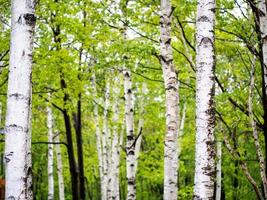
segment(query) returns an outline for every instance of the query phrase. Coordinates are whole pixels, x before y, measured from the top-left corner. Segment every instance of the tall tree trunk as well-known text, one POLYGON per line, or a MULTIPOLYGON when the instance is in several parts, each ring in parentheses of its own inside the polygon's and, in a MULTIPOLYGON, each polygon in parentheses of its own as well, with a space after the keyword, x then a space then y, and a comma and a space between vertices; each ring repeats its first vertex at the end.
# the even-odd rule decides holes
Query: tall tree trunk
MULTIPOLYGON (((259 0, 258 7, 260 11, 259 13, 259 17, 260 31, 258 34, 260 35, 259 39, 260 46, 260 56, 262 56, 261 61, 262 85, 262 101, 264 113, 263 117, 264 121, 263 123, 263 127, 265 142, 265 157, 267 157, 267 9, 266 7, 267 5, 265 0, 259 0)), ((265 166, 265 178, 267 175, 267 170, 265 166)), ((265 162, 264 164, 266 167, 267 163, 267 159, 265 159, 265 162)))
MULTIPOLYGON (((61 153, 60 144, 56 144, 55 148, 56 152, 57 166, 58 181, 59 193, 59 200, 65 200, 64 183, 63 173, 62 158, 61 153)), ((59 143, 60 141, 59 133, 57 133, 54 140, 55 140, 56 143, 59 143)))
MULTIPOLYGON (((96 127, 95 129, 96 141, 97 150, 98 156, 98 163, 100 179, 101 194, 101 198, 102 200, 106 200, 105 197, 105 192, 106 188, 104 186, 104 179, 103 162, 103 153, 102 147, 100 130, 99 125, 98 110, 98 106, 96 102, 94 105, 94 123, 96 127)), ((94 96, 95 101, 97 101, 97 94, 96 83, 96 79, 95 74, 93 74, 92 79, 92 88, 94 96)))
MULTIPOLYGON (((254 58, 254 62, 252 64, 251 68, 250 79, 249 96, 248 100, 249 114, 250 119, 253 132, 254 143, 256 148, 256 151, 259 162, 260 169, 260 173, 264 190, 264 198, 267 199, 267 181, 265 172, 266 172, 265 166, 265 162, 259 139, 259 137, 257 129, 256 124, 253 118, 253 96, 254 80, 254 76, 255 68, 254 70, 255 60, 257 58, 254 58)), ((267 49, 265 50, 267 51, 267 49)), ((265 53, 267 54, 267 52, 265 53)))
POLYGON ((198 0, 196 26, 197 30, 196 37, 196 46, 197 50, 196 61, 196 75, 197 77, 196 86, 196 146, 195 163, 194 196, 194 200, 208 199, 212 200, 214 197, 215 164, 215 154, 216 156, 214 137, 215 118, 214 103, 214 81, 215 77, 214 72, 215 68, 214 37, 215 13, 215 0, 198 0))
POLYGON ((118 103, 119 96, 118 77, 114 77, 113 93, 114 97, 113 98, 113 114, 114 112, 113 119, 113 138, 111 148, 111 160, 109 172, 109 184, 110 194, 108 195, 108 199, 113 200, 120 200, 118 184, 119 186, 119 176, 120 156, 120 150, 121 152, 120 144, 120 140, 118 132, 119 116, 119 101, 118 103))
POLYGON ((217 172, 216 175, 216 200, 221 200, 221 178, 222 180, 221 176, 222 172, 221 168, 222 156, 222 146, 220 141, 218 141, 217 144, 217 161, 216 168, 217 172))
POLYGON ((142 85, 140 101, 140 112, 138 126, 138 134, 136 139, 135 150, 135 176, 137 175, 138 161, 141 149, 142 138, 143 136, 144 121, 145 105, 145 96, 147 92, 147 86, 145 82, 142 85))
POLYGON ((48 104, 47 106, 47 118, 48 136, 48 143, 49 141, 48 148, 48 200, 53 200, 54 198, 54 184, 53 167, 53 131, 53 125, 52 110, 50 106, 48 104))
POLYGON ((102 150, 103 156, 103 173, 104 177, 103 184, 103 188, 105 188, 105 190, 103 196, 104 199, 108 199, 108 191, 110 190, 108 182, 108 175, 110 164, 110 151, 109 153, 110 145, 110 131, 108 125, 108 110, 110 106, 110 87, 109 80, 107 80, 106 87, 105 100, 103 125, 102 139, 103 151, 102 150))
MULTIPOLYGON (((262 0, 260 0, 257 2, 254 0, 250 0, 252 1, 248 1, 254 15, 254 18, 255 30, 257 34, 258 44, 259 48, 259 52, 258 54, 261 66, 261 85, 262 97, 263 119, 263 128, 265 147, 265 158, 267 155, 267 36, 267 22, 266 1, 262 0)), ((267 168, 265 168, 265 176, 267 176, 267 168)), ((267 159, 265 159, 265 166, 267 166, 267 159)))
POLYGON ((178 129, 178 116, 179 102, 178 85, 177 76, 175 71, 175 67, 173 63, 173 55, 171 43, 171 30, 172 14, 173 10, 172 9, 170 0, 161 0, 161 5, 160 28, 160 57, 162 68, 165 86, 166 104, 166 131, 164 151, 164 200, 172 200, 177 199, 177 151, 178 129))
POLYGON ((79 179, 79 187, 80 199, 85 200, 85 182, 84 171, 83 152, 83 148, 82 129, 82 111, 81 104, 82 106, 82 101, 81 99, 82 95, 80 92, 78 95, 77 110, 77 114, 74 114, 74 124, 76 135, 77 147, 78 161, 79 179))
MULTIPOLYGON (((67 142, 68 147, 67 149, 69 164, 69 168, 71 177, 72 191, 72 199, 75 200, 79 200, 80 197, 79 192, 79 174, 76 163, 74 151, 73 142, 71 125, 71 121, 70 116, 67 109, 65 108, 67 103, 69 99, 69 97, 67 93, 65 93, 64 96, 64 107, 63 112, 65 127, 67 142)), ((65 80, 62 77, 61 80, 61 85, 62 89, 66 89, 67 87, 65 80)))
POLYGON ((126 161, 127 183, 127 200, 135 200, 136 198, 136 186, 135 167, 135 145, 134 124, 134 113, 133 115, 134 110, 133 97, 132 87, 131 74, 129 70, 128 69, 124 69, 124 84, 125 106, 125 112, 126 134, 127 138, 126 143, 126 161))
POLYGON ((7 105, 7 109, 5 133, 5 144, 6 180, 5 199, 33 199, 32 191, 31 162, 31 86, 32 55, 33 53, 33 35, 36 18, 34 13, 35 11, 35 5, 33 0, 12 0, 11 5, 12 9, 11 14, 11 30, 10 63, 8 83, 7 105))

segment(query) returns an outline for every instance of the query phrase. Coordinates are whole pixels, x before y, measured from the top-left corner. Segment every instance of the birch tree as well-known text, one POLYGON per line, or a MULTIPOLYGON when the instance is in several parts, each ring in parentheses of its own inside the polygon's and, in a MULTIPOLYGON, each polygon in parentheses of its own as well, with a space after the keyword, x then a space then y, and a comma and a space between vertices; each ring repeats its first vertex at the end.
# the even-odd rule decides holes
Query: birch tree
POLYGON ((259 161, 260 173, 263 186, 264 195, 264 199, 267 199, 267 182, 265 165, 265 161, 261 147, 260 141, 258 133, 256 124, 253 118, 253 97, 254 79, 254 75, 255 71, 254 67, 255 63, 255 59, 252 64, 250 76, 249 99, 248 97, 249 116, 252 128, 252 130, 256 152, 259 161))
POLYGON ((134 113, 133 95, 132 86, 131 73, 128 69, 124 69, 124 85, 125 107, 125 112, 126 134, 126 161, 127 183, 127 200, 135 200, 136 198, 136 186, 135 167, 135 145, 134 124, 134 116, 133 111, 134 113))
POLYGON ((53 125, 52 110, 50 106, 48 104, 47 106, 47 118, 48 136, 48 172, 48 200, 53 200, 54 198, 54 184, 53 167, 53 131, 53 125))
POLYGON ((217 144, 217 156, 216 173, 216 200, 221 200, 221 178, 222 170, 221 166, 222 160, 222 145, 221 141, 218 141, 217 144))
POLYGON ((175 71, 175 67, 173 63, 173 55, 171 43, 171 30, 172 14, 173 10, 172 9, 170 0, 161 0, 160 26, 160 59, 163 73, 165 89, 166 101, 166 131, 164 151, 164 200, 172 200, 177 199, 177 151, 178 129, 178 114, 179 104, 178 85, 177 76, 175 71))
POLYGON ((214 74, 215 64, 214 41, 215 8, 215 0, 198 0, 197 8, 196 29, 196 48, 197 52, 196 59, 196 142, 195 165, 194 192, 194 200, 209 199, 213 199, 214 197, 215 162, 215 158, 216 150, 215 152, 214 133, 215 120, 214 101, 214 82, 215 78, 214 74))
POLYGON ((120 139, 118 131, 119 125, 118 127, 119 117, 119 103, 118 98, 119 100, 119 94, 118 81, 119 81, 118 77, 114 77, 113 94, 114 95, 113 102, 113 114, 114 112, 113 118, 113 122, 114 124, 112 128, 113 132, 111 149, 111 160, 109 172, 109 184, 110 194, 108 195, 108 199, 120 200, 120 196, 119 190, 117 186, 119 185, 119 176, 120 156, 120 139))
POLYGON ((33 35, 36 18, 34 13, 35 11, 35 3, 31 0, 12 0, 11 5, 11 33, 9 79, 8 77, 7 108, 6 121, 5 134, 6 132, 5 145, 6 179, 5 199, 26 199, 30 200, 34 197, 32 196, 31 169, 31 136, 30 132, 31 126, 31 77, 33 48, 33 35))
POLYGON ((57 168, 58 181, 59 193, 59 200, 65 200, 64 183, 63 170, 62 159, 60 146, 59 142, 60 143, 59 133, 58 132, 55 136, 55 139, 54 139, 57 144, 56 144, 55 148, 56 152, 57 168))

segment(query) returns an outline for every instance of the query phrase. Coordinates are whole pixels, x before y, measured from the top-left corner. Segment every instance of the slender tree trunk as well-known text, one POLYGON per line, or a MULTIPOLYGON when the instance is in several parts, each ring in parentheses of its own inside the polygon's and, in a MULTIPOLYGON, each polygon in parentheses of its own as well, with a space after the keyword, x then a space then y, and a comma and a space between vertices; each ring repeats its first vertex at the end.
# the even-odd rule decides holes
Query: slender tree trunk
POLYGON ((118 187, 119 181, 119 176, 120 156, 120 150, 121 152, 120 144, 120 140, 118 132, 119 112, 119 101, 118 103, 119 96, 118 79, 116 76, 114 80, 113 91, 114 96, 113 99, 113 114, 114 112, 113 121, 114 125, 113 126, 113 137, 111 149, 111 160, 109 174, 109 182, 110 194, 108 195, 108 199, 113 200, 118 200, 120 199, 118 187))
POLYGON ((5 194, 5 199, 25 199, 29 200, 33 199, 32 191, 31 162, 31 105, 31 78, 32 62, 33 40, 33 35, 36 18, 34 13, 35 9, 35 3, 31 0, 12 0, 11 5, 12 9, 11 14, 11 35, 10 58, 10 63, 8 83, 7 105, 7 109, 5 133, 6 133, 5 140, 6 183, 5 194))
POLYGON ((54 184, 53 167, 53 143, 53 125, 52 110, 50 106, 48 104, 47 106, 47 118, 48 136, 48 142, 51 144, 48 144, 48 200, 53 200, 54 198, 54 184))
POLYGON ((177 151, 178 129, 178 118, 179 102, 178 85, 177 76, 175 71, 175 67, 173 63, 173 54, 171 44, 171 32, 172 14, 173 10, 172 9, 170 0, 161 0, 161 5, 160 28, 160 55, 163 74, 165 86, 166 104, 166 131, 164 151, 164 200, 176 200, 177 198, 177 151))
MULTIPOLYGON (((104 179, 103 162, 103 153, 102 147, 100 130, 99 125, 98 111, 98 107, 97 103, 95 103, 94 106, 94 123, 96 127, 95 130, 96 138, 96 142, 98 157, 98 163, 100 179, 101 195, 101 199, 103 200, 107 200, 104 198, 106 198, 104 194, 106 189, 104 186, 104 179)), ((95 74, 93 74, 92 79, 92 84, 94 97, 95 101, 98 99, 96 99, 97 97, 96 80, 95 74)))
MULTIPOLYGON (((261 49, 260 50, 260 55, 262 56, 261 61, 262 84, 262 102, 264 113, 263 117, 264 121, 263 124, 263 128, 265 143, 265 164, 264 162, 265 168, 265 178, 267 175, 267 167, 266 169, 267 162, 267 158, 266 160, 267 154, 267 9, 266 7, 267 5, 265 0, 259 0, 258 6, 261 14, 259 14, 260 30, 260 34, 259 32, 260 38, 259 45, 261 49)), ((265 193, 265 199, 266 197, 267 193, 266 195, 265 193)))
POLYGON ((179 137, 178 144, 177 155, 178 159, 177 166, 177 170, 179 173, 180 165, 180 156, 182 148, 182 144, 181 141, 182 141, 181 139, 184 133, 184 127, 186 115, 186 103, 185 101, 182 113, 182 116, 179 129, 179 137))
POLYGON ((221 168, 222 156, 222 150, 221 143, 219 140, 217 143, 217 162, 216 169, 217 167, 216 182, 216 200, 221 200, 221 176, 222 172, 221 168))
POLYGON ((108 181, 109 173, 108 175, 110 164, 110 151, 109 153, 110 145, 110 131, 108 125, 108 110, 110 106, 110 85, 108 79, 106 85, 105 101, 104 112, 103 127, 102 138, 103 152, 102 150, 103 156, 103 176, 104 174, 103 181, 103 188, 105 188, 103 196, 104 199, 108 199, 108 191, 110 191, 110 189, 108 186, 111 184, 108 184, 109 179, 108 181))
POLYGON ((146 92, 147 88, 146 83, 143 83, 142 86, 142 93, 140 99, 140 112, 138 126, 138 134, 136 139, 135 150, 135 176, 137 175, 138 161, 141 149, 142 138, 143 136, 144 121, 145 105, 145 99, 144 95, 146 95, 147 91, 146 92))
MULTIPOLYGON (((59 193, 59 200, 65 200, 64 183, 63 173, 62 160, 60 145, 61 144, 56 144, 55 148, 56 152, 57 166, 58 181, 59 193)), ((56 143, 59 143, 60 142, 59 133, 57 133, 54 140, 55 140, 56 143)))
POLYGON ((214 40, 215 10, 215 0, 198 0, 197 12, 196 27, 197 28, 196 43, 197 52, 196 59, 196 74, 197 78, 196 87, 196 131, 197 129, 196 135, 195 174, 194 185, 195 183, 194 192, 194 200, 200 200, 205 199, 210 200, 214 199, 215 162, 215 154, 216 156, 214 137, 215 118, 214 103, 214 83, 215 77, 214 73, 215 65, 214 40))
POLYGON ((78 161, 79 179, 79 187, 80 199, 85 200, 85 182, 84 171, 83 152, 83 148, 82 129, 82 101, 81 99, 82 95, 80 92, 78 96, 77 109, 77 114, 74 114, 74 124, 76 135, 77 147, 78 161))
MULTIPOLYGON (((68 155, 69 159, 69 168, 71 177, 72 191, 72 199, 75 200, 79 200, 79 174, 76 163, 74 151, 72 134, 71 125, 71 121, 70 117, 66 108, 63 109, 63 112, 65 127, 67 142, 68 147, 67 150, 68 155)), ((67 95, 65 92, 64 97, 64 106, 65 107, 69 99, 68 93, 67 95)), ((61 80, 61 87, 64 89, 66 89, 66 83, 64 79, 62 77, 61 80)))
MULTIPOLYGON (((254 70, 255 61, 255 59, 253 64, 252 62, 252 65, 250 77, 251 77, 249 91, 248 105, 249 109, 249 115, 252 127, 253 132, 253 136, 256 149, 257 156, 259 160, 260 172, 261 177, 264 190, 264 198, 267 199, 267 181, 265 172, 266 172, 265 166, 265 162, 259 139, 259 137, 257 129, 256 124, 253 118, 253 96, 254 80, 254 76, 255 68, 254 70)), ((267 52, 267 49, 266 50, 267 52)))
POLYGON ((133 115, 134 110, 133 97, 132 87, 131 74, 129 70, 128 69, 124 69, 124 84, 125 106, 125 113, 126 133, 127 137, 126 144, 126 161, 127 183, 127 200, 135 200, 136 198, 136 186, 135 167, 135 145, 134 124, 134 113, 133 115))

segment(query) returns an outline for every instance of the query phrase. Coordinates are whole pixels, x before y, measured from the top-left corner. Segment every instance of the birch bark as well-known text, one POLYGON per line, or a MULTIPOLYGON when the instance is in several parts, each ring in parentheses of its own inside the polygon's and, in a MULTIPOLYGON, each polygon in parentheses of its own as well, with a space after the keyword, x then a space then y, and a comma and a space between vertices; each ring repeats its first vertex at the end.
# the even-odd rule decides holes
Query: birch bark
MULTIPOLYGON (((62 158, 61 153, 60 144, 56 144, 55 148, 56 152, 57 166, 58 181, 59 193, 59 200, 65 200, 64 183, 63 173, 62 158)), ((55 142, 58 143, 60 142, 59 133, 57 133, 55 137, 55 142)))
POLYGON ((257 156, 259 160, 260 172, 261 177, 264 191, 264 198, 267 199, 267 181, 265 171, 266 171, 265 167, 265 161, 261 147, 259 139, 259 137, 256 124, 253 117, 253 97, 254 79, 254 75, 255 70, 254 68, 255 63, 255 59, 253 64, 252 62, 252 66, 250 76, 251 77, 249 91, 248 105, 249 109, 249 113, 250 121, 252 126, 254 142, 256 149, 257 156))
POLYGON ((136 198, 136 186, 135 167, 135 149, 134 122, 134 117, 133 113, 134 111, 133 96, 132 87, 131 74, 129 70, 128 69, 124 69, 124 84, 125 106, 125 113, 126 133, 127 137, 126 144, 126 161, 127 183, 127 200, 135 200, 136 198))
POLYGON ((179 138, 178 142, 177 155, 178 159, 177 166, 177 170, 179 173, 180 165, 180 156, 182 148, 182 146, 181 139, 184 133, 184 127, 186 115, 186 102, 185 102, 182 113, 182 116, 179 129, 179 138))
POLYGON ((164 200, 177 200, 177 151, 178 129, 178 114, 179 104, 178 85, 177 76, 175 71, 175 67, 173 63, 173 54, 171 44, 171 33, 172 11, 171 4, 170 0, 161 0, 160 28, 160 57, 163 73, 165 87, 166 103, 166 131, 164 151, 164 200))
POLYGON ((217 144, 217 162, 216 166, 217 170, 216 179, 216 200, 221 200, 221 175, 222 171, 221 170, 222 154, 222 146, 220 141, 218 141, 217 144))
POLYGON ((111 149, 111 160, 110 169, 109 176, 110 174, 109 181, 110 195, 107 196, 111 200, 119 200, 120 198, 119 194, 119 190, 117 190, 117 187, 119 183, 119 175, 120 157, 119 136, 118 132, 119 112, 119 104, 117 100, 119 99, 118 76, 117 78, 116 76, 114 80, 113 91, 114 96, 113 101, 113 114, 114 112, 113 121, 114 125, 113 126, 113 137, 111 149))
POLYGON ((215 165, 215 158, 216 150, 215 152, 214 133, 215 120, 214 103, 214 81, 215 77, 214 73, 215 65, 214 40, 215 10, 215 0, 198 0, 196 26, 197 31, 196 36, 196 47, 197 51, 196 60, 196 74, 197 78, 196 85, 196 146, 195 162, 194 195, 194 200, 212 200, 214 197, 215 165))
POLYGON ((48 143, 49 141, 48 148, 48 200, 53 200, 54 198, 54 184, 53 167, 53 131, 53 125, 52 110, 50 106, 48 104, 47 106, 47 118, 48 136, 48 143))
POLYGON ((104 174, 103 181, 103 188, 105 188, 105 190, 103 196, 104 199, 108 199, 108 191, 110 190, 108 182, 109 181, 108 179, 109 175, 108 175, 110 164, 110 157, 109 153, 110 143, 110 131, 108 125, 108 110, 110 106, 110 85, 108 80, 107 79, 106 87, 105 100, 103 125, 103 131, 102 138, 103 152, 102 150, 103 156, 103 176, 104 174))
POLYGON ((31 122, 30 124, 31 112, 31 73, 32 65, 33 43, 33 35, 36 18, 34 13, 35 11, 35 3, 31 0, 12 0, 11 5, 12 10, 11 11, 11 29, 10 62, 8 85, 7 104, 6 126, 5 131, 6 135, 5 140, 6 183, 5 196, 6 199, 24 200, 25 199, 30 200, 33 198, 31 188, 31 155, 30 151, 31 145, 30 146, 31 136, 30 130, 31 122))
POLYGON ((267 16, 266 5, 266 1, 264 0, 259 0, 258 6, 261 14, 260 14, 259 18, 260 22, 260 27, 262 43, 262 48, 263 58, 264 66, 263 70, 264 74, 264 80, 265 86, 264 84, 265 92, 266 94, 267 90, 266 92, 267 88, 267 53, 267 16))
MULTIPOLYGON (((101 139, 100 129, 99 125, 98 110, 98 106, 96 102, 94 105, 94 123, 96 127, 95 132, 96 137, 96 141, 98 157, 98 161, 100 180, 101 194, 101 198, 102 200, 106 200, 105 192, 106 188, 104 186, 104 181, 103 160, 103 153, 101 139)), ((97 97, 96 80, 95 74, 93 74, 92 79, 92 83, 94 98, 96 101, 97 97)))
POLYGON ((145 104, 144 98, 145 100, 144 95, 146 95, 147 91, 147 88, 146 83, 143 83, 142 86, 142 92, 140 100, 140 111, 138 127, 138 133, 135 146, 135 177, 137 173, 138 163, 138 161, 140 153, 142 140, 143 135, 144 119, 144 112, 145 114, 144 106, 145 108, 144 102, 145 104))

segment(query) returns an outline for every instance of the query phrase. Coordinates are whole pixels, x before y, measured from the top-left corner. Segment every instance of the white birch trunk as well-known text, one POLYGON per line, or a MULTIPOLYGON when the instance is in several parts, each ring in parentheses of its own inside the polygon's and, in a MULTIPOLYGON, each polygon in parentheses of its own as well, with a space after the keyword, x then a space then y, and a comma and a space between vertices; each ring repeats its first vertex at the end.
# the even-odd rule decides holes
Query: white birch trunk
POLYGON ((103 152, 102 150, 103 156, 103 175, 104 173, 103 182, 103 188, 105 188, 105 191, 102 192, 104 192, 103 197, 105 200, 108 199, 108 191, 110 190, 108 182, 109 180, 108 181, 109 173, 108 175, 110 164, 110 155, 109 151, 110 143, 110 134, 108 126, 108 111, 110 104, 110 99, 109 101, 110 95, 110 86, 108 81, 107 80, 106 87, 105 100, 103 125, 103 131, 102 138, 103 152))
POLYGON ((135 167, 135 148, 134 141, 135 143, 134 128, 134 118, 133 111, 134 113, 133 94, 132 87, 131 74, 129 70, 125 69, 124 70, 124 84, 125 106, 125 112, 126 134, 127 138, 126 143, 126 161, 127 183, 127 200, 135 200, 136 198, 136 186, 135 167))
MULTIPOLYGON (((94 107, 94 123, 96 127, 95 133, 96 135, 96 141, 98 157, 98 161, 100 180, 101 194, 101 198, 102 200, 106 200, 105 191, 106 190, 104 186, 104 180, 103 163, 103 157, 101 139, 101 135, 99 125, 98 110, 98 106, 95 102, 94 107)), ((93 74, 92 81, 93 92, 95 101, 96 101, 97 97, 96 81, 95 74, 93 74)))
POLYGON ((267 181, 265 171, 265 161, 261 147, 258 133, 257 128, 256 122, 254 121, 253 114, 253 93, 254 83, 255 63, 255 59, 257 58, 254 58, 254 63, 252 63, 252 66, 250 75, 251 77, 249 91, 248 105, 249 109, 249 114, 251 125, 252 126, 254 142, 256 149, 257 156, 259 160, 260 172, 261 177, 264 191, 264 198, 267 199, 267 181))
POLYGON ((177 76, 175 71, 175 67, 173 63, 173 54, 171 44, 171 33, 172 11, 171 4, 170 0, 161 0, 160 30, 160 43, 161 63, 162 67, 165 86, 166 102, 166 131, 164 151, 164 200, 176 200, 177 198, 177 151, 178 129, 178 114, 179 104, 178 85, 177 76))
POLYGON ((266 1, 264 0, 259 0, 258 7, 260 11, 261 14, 259 16, 260 24, 260 28, 262 43, 263 63, 264 61, 264 74, 265 86, 265 90, 267 90, 267 18, 266 1))
POLYGON ((113 200, 119 200, 120 196, 119 195, 119 191, 117 191, 117 185, 119 184, 118 179, 119 181, 119 175, 120 151, 119 142, 118 131, 118 127, 117 123, 119 122, 119 107, 118 103, 119 95, 118 81, 118 77, 115 77, 114 81, 113 90, 114 97, 113 100, 113 113, 114 111, 113 121, 114 125, 113 126, 113 139, 111 149, 111 161, 109 173, 109 184, 110 194, 108 194, 108 199, 113 200))
POLYGON ((54 184, 53 167, 53 131, 53 124, 52 111, 51 107, 47 105, 47 118, 48 136, 48 140, 49 144, 48 145, 48 200, 53 200, 54 198, 54 184))
POLYGON ((217 171, 216 178, 216 200, 221 200, 221 176, 222 172, 221 168, 222 158, 222 146, 220 141, 218 141, 217 144, 217 162, 216 167, 217 171))
POLYGON ((138 127, 138 133, 135 146, 135 177, 137 173, 138 163, 138 161, 140 153, 142 140, 143 135, 144 119, 144 111, 145 113, 144 106, 145 106, 144 103, 144 94, 145 96, 147 92, 147 88, 146 83, 143 83, 142 86, 142 92, 140 100, 140 113, 138 127))
POLYGON ((184 127, 186 115, 186 102, 185 102, 182 113, 182 116, 179 129, 179 138, 178 142, 177 155, 178 159, 177 164, 177 170, 179 173, 180 165, 180 156, 182 148, 182 142, 181 144, 182 139, 181 139, 184 133, 184 127))
POLYGON ((11 34, 10 57, 10 63, 8 84, 6 125, 5 130, 6 135, 5 142, 6 181, 5 196, 6 199, 23 200, 25 199, 30 200, 33 198, 31 188, 31 159, 30 146, 31 136, 30 132, 31 104, 31 74, 32 62, 33 40, 33 36, 35 21, 36 19, 34 13, 35 6, 33 0, 12 0, 11 5, 12 9, 11 14, 12 17, 11 22, 11 34))
POLYGON ((212 200, 214 197, 215 165, 215 156, 216 154, 214 136, 215 117, 214 104, 214 81, 215 79, 214 74, 215 64, 214 41, 215 10, 215 0, 198 0, 196 26, 197 30, 196 37, 196 47, 197 51, 196 60, 196 74, 197 78, 196 85, 196 148, 195 161, 194 196, 194 200, 212 200))
MULTIPOLYGON (((55 148, 56 152, 57 166, 58 183, 59 191, 59 200, 65 200, 64 183, 63 173, 62 158, 61 153, 60 144, 56 144, 55 148)), ((59 133, 57 133, 54 140, 55 140, 56 143, 59 143, 60 142, 59 133)))

